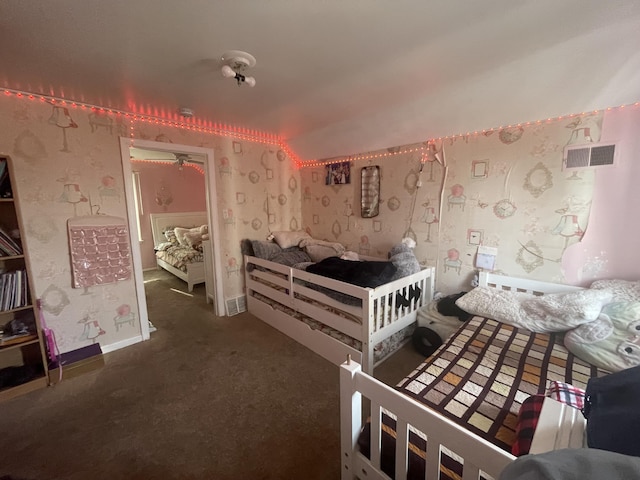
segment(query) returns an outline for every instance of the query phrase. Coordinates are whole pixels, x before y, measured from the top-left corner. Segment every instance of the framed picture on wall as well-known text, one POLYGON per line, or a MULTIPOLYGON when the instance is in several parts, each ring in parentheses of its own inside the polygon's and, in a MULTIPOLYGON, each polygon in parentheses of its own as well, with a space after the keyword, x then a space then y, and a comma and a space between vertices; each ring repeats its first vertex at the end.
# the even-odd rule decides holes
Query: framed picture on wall
POLYGON ((325 166, 325 175, 326 173, 325 182, 326 185, 331 185, 350 184, 350 162, 343 162, 339 163, 330 164, 325 166))

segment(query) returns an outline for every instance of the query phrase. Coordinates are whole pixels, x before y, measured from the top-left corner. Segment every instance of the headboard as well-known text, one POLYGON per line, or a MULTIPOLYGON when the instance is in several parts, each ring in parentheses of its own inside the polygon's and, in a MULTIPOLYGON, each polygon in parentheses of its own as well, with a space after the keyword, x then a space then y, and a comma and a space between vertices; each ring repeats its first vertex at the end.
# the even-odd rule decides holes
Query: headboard
POLYGON ((188 228, 197 227, 208 223, 207 212, 181 212, 177 213, 166 213, 150 214, 151 227, 155 246, 167 241, 167 240, 163 233, 168 227, 179 227, 188 228))

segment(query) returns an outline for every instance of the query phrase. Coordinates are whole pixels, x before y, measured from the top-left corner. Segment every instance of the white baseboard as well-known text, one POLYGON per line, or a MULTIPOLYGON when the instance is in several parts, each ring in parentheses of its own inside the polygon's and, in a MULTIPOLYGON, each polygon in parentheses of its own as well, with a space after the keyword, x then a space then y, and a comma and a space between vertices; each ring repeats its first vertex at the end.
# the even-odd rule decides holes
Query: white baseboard
POLYGON ((101 345, 102 353, 107 353, 124 348, 143 341, 142 335, 139 335, 117 342, 107 345, 101 345))

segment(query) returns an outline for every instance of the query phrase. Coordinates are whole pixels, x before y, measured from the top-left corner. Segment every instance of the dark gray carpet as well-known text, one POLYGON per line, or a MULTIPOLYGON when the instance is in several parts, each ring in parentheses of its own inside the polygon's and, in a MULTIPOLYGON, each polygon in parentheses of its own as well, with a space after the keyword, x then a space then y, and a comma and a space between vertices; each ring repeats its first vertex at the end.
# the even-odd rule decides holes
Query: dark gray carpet
MULTIPOLYGON (((155 272, 147 275, 147 298, 150 318, 157 329, 148 341, 105 355, 106 365, 101 370, 65 380, 61 384, 0 404, 0 474, 34 480, 67 479, 217 479, 336 479, 340 477, 339 402, 338 368, 247 313, 231 317, 217 318, 204 298, 204 286, 197 286, 192 298, 170 291, 170 286, 185 291, 185 284, 167 273, 155 272)), ((376 375, 393 384, 416 366, 421 358, 406 347, 377 370, 376 375)))

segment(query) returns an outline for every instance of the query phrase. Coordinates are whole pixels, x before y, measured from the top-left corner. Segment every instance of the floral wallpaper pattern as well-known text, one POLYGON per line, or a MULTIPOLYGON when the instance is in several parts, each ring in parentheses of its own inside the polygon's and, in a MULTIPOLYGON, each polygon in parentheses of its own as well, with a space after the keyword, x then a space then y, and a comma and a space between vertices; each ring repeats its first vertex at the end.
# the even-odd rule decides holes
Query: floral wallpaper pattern
MULTIPOLYGON (((221 223, 218 227, 221 238, 225 297, 241 295, 244 289, 240 243, 241 238, 265 239, 271 230, 284 230, 301 225, 301 196, 299 172, 291 160, 278 147, 149 123, 131 122, 128 118, 95 110, 75 109, 45 102, 35 102, 3 95, 0 99, 0 154, 12 157, 18 185, 16 189, 25 223, 24 241, 30 256, 35 293, 42 301, 47 323, 55 332, 62 353, 97 342, 103 345, 112 345, 140 335, 139 315, 133 280, 79 289, 72 289, 67 228, 67 219, 77 216, 103 214, 127 218, 119 137, 131 134, 136 138, 212 148, 215 156, 218 212, 221 223)), ((163 202, 167 201, 170 185, 159 196, 163 202)))
MULTIPOLYGON (((476 273, 475 256, 479 245, 498 248, 496 269, 511 275, 558 281, 563 281, 561 262, 564 251, 582 238, 588 223, 594 180, 593 170, 569 173, 562 170, 563 150, 566 145, 578 142, 599 141, 603 117, 602 113, 582 115, 562 121, 542 122, 526 127, 509 127, 483 134, 455 137, 435 142, 402 146, 377 152, 363 152, 362 156, 380 155, 381 201, 380 215, 371 219, 362 218, 358 212, 360 183, 327 187, 323 182, 323 167, 307 167, 302 170, 302 187, 304 194, 302 205, 304 224, 314 236, 343 243, 351 250, 385 258, 391 246, 407 235, 417 241, 415 252, 421 264, 437 266, 437 289, 447 292, 468 290, 476 273), (385 158, 386 153, 393 153, 393 159, 385 158)), ((377 162, 354 160, 351 167, 356 179, 362 167, 377 162)))
MULTIPOLYGON (((490 132, 361 153, 365 156, 378 155, 378 160, 351 160, 351 184, 326 185, 324 167, 306 167, 299 170, 279 147, 149 123, 133 122, 122 116, 5 96, 0 96, 0 155, 12 156, 25 228, 23 241, 30 256, 36 296, 41 299, 48 325, 55 330, 62 353, 96 342, 113 346, 140 335, 139 315, 133 280, 81 289, 72 289, 66 221, 75 216, 103 214, 127 218, 119 142, 120 135, 214 149, 219 223, 225 298, 243 294, 242 260, 239 243, 242 238, 265 239, 270 231, 304 229, 317 238, 338 242, 363 255, 386 257, 390 248, 407 235, 417 241, 416 254, 422 264, 437 266, 437 288, 446 293, 470 289, 477 248, 482 245, 498 248, 496 270, 509 274, 551 281, 564 281, 563 260, 571 252, 571 266, 594 279, 614 263, 617 252, 598 249, 597 241, 583 255, 573 247, 591 231, 588 224, 594 198, 594 171, 562 171, 563 146, 601 139, 604 119, 617 119, 623 112, 581 115, 561 120, 504 128, 490 132), (372 218, 360 217, 360 169, 369 165, 380 165, 380 214, 372 218)), ((620 193, 633 197, 632 180, 623 176, 633 157, 632 148, 624 155, 620 176, 608 179, 610 185, 621 183, 620 193)), ((637 219, 633 205, 620 199, 613 207, 617 216, 637 219)), ((634 128, 618 128, 633 148, 634 128)))

